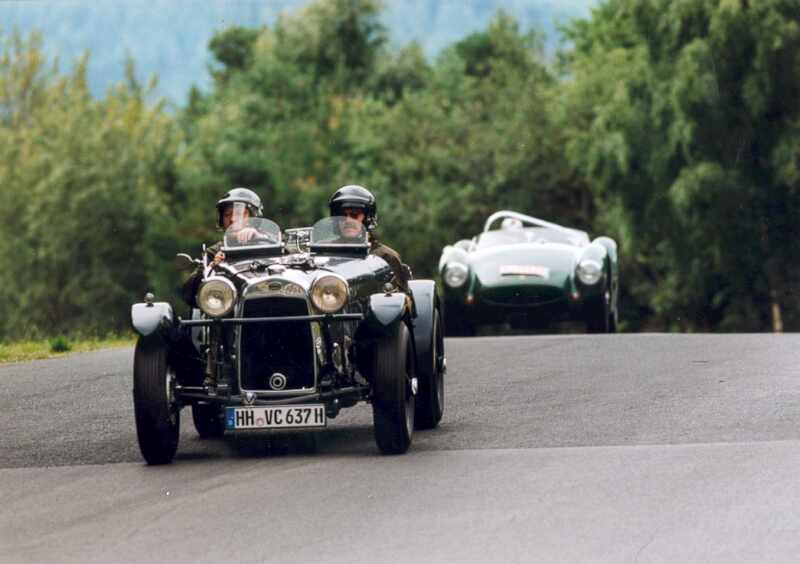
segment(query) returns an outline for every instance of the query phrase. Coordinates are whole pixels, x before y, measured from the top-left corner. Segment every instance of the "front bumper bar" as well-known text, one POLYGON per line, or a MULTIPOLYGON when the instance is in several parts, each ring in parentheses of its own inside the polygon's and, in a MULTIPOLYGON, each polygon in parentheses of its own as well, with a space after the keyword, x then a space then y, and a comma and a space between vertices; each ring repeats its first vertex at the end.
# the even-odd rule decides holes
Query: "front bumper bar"
POLYGON ((355 399, 363 399, 369 392, 369 386, 351 386, 342 388, 299 396, 293 396, 280 399, 255 399, 252 404, 247 404, 241 395, 221 396, 208 395, 197 388, 179 388, 175 390, 177 396, 182 399, 191 399, 219 403, 232 406, 240 407, 244 405, 261 405, 265 406, 278 405, 299 404, 350 398, 355 399))
POLYGON ((331 322, 360 321, 364 319, 364 315, 360 313, 354 313, 350 314, 331 314, 299 316, 267 317, 241 318, 225 318, 211 319, 189 320, 178 319, 178 324, 185 326, 208 326, 217 324, 228 325, 237 325, 267 323, 280 322, 331 322))

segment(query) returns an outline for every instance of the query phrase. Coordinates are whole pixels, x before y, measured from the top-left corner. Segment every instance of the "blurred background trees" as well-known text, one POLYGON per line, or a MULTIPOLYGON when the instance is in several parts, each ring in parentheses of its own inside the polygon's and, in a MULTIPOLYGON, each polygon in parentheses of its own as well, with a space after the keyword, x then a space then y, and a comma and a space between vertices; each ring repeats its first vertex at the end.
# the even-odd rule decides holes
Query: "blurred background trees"
POLYGON ((499 12, 490 25, 448 46, 433 60, 415 43, 393 48, 377 0, 319 0, 265 28, 226 28, 210 41, 212 87, 192 90, 185 105, 174 112, 151 100, 154 83, 139 83, 130 60, 124 81, 98 99, 86 87, 86 57, 66 73, 44 55, 41 37, 0 34, 0 249, 7 265, 0 272, 0 339, 61 333, 120 331, 128 327, 129 306, 148 290, 173 301, 179 278, 171 263, 176 251, 198 252, 202 243, 216 241, 214 202, 230 188, 247 185, 262 195, 266 214, 284 227, 310 225, 326 213, 327 198, 340 184, 363 183, 379 198, 379 236, 399 251, 418 276, 434 275, 441 247, 478 231, 487 214, 509 208, 616 238, 621 244, 625 328, 629 330, 796 330, 800 324, 800 302, 795 287, 800 255, 796 220, 800 207, 800 5, 789 0, 671 2, 667 0, 606 0, 586 19, 570 23, 557 63, 544 52, 544 35, 499 12))
POLYGON ((161 241, 172 239, 176 221, 168 204, 175 185, 174 163, 177 147, 177 127, 158 105, 146 105, 144 99, 147 89, 131 78, 98 100, 91 97, 85 82, 85 60, 79 61, 70 73, 64 74, 43 58, 39 36, 24 38, 12 33, 0 39, 0 199, 0 252, 5 259, 0 275, 3 298, 0 302, 0 335, 10 339, 31 335, 122 330, 130 324, 124 302, 140 298, 152 275, 162 270, 161 241))
POLYGON ((598 227, 611 230, 621 239, 625 284, 639 315, 669 329, 763 330, 767 328, 797 327, 798 237, 798 177, 800 98, 800 4, 789 0, 672 2, 668 0, 609 0, 586 21, 573 24, 567 33, 575 47, 567 56, 570 80, 563 82, 567 115, 569 159, 591 186, 599 212, 598 227))

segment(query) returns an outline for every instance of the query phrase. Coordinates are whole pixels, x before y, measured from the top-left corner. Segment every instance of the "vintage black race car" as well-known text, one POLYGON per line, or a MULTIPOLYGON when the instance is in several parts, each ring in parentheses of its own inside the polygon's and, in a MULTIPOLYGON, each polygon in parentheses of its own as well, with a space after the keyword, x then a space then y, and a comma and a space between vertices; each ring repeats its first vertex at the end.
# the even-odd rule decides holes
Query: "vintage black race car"
POLYGON ((613 332, 617 330, 619 283, 617 245, 611 238, 602 236, 591 240, 586 232, 565 227, 512 211, 499 211, 487 218, 482 234, 444 247, 439 264, 439 272, 444 284, 443 296, 446 331, 448 335, 472 335, 477 325, 509 323, 512 327, 541 328, 563 317, 582 319, 589 332, 613 332))
POLYGON ((132 324, 140 336, 135 349, 133 398, 139 447, 148 464, 170 463, 178 446, 181 408, 191 406, 194 424, 201 437, 219 437, 231 431, 322 429, 344 408, 365 400, 372 403, 375 439, 382 454, 404 453, 411 443, 413 428, 436 428, 443 414, 445 359, 439 299, 433 280, 410 280, 411 297, 396 289, 392 270, 383 259, 370 255, 366 232, 341 233, 340 218, 327 218, 311 228, 287 230, 288 240, 274 222, 262 218, 248 219, 248 237, 241 237, 241 227, 231 226, 222 242, 225 261, 212 270, 205 258, 201 261, 182 255, 186 261, 204 265, 197 297, 198 310, 187 320, 176 318, 169 302, 155 302, 152 296, 132 306, 132 324))

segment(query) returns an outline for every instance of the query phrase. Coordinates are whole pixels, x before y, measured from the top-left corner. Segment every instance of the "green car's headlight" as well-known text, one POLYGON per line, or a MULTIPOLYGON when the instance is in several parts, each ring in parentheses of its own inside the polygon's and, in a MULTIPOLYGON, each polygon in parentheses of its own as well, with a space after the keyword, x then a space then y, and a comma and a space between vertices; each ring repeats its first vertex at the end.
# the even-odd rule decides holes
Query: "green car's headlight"
POLYGON ((324 313, 334 313, 342 309, 347 302, 349 291, 348 283, 342 278, 336 275, 330 274, 326 274, 316 279, 313 284, 310 291, 311 300, 316 309, 324 313))
POLYGON ((577 265, 576 274, 581 282, 586 285, 595 285, 601 278, 603 273, 601 264, 595 260, 587 259, 582 261, 577 265))
POLYGON ((468 270, 467 266, 461 263, 456 262, 446 265, 443 278, 446 284, 451 287, 456 288, 463 286, 468 277, 468 270))
POLYGON ((211 317, 221 317, 227 315, 233 308, 237 293, 236 289, 232 282, 225 278, 212 278, 206 281, 200 286, 197 297, 197 303, 201 310, 207 315, 211 317))

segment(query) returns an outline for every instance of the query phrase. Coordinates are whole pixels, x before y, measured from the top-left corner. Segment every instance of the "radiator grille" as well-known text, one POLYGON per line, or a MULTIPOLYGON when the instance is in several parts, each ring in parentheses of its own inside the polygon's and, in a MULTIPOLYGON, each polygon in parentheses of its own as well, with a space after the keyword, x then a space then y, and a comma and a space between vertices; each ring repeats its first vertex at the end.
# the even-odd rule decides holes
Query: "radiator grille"
MULTIPOLYGON (((241 365, 240 382, 242 390, 263 391, 275 391, 270 385, 270 378, 275 373, 279 373, 286 377, 285 391, 290 391, 314 387, 314 356, 311 327, 308 322, 276 322, 272 323, 242 325, 241 334, 241 365)), ((244 318, 263 317, 301 316, 310 314, 305 300, 298 298, 281 298, 269 297, 251 299, 245 302, 243 314, 244 318)))

